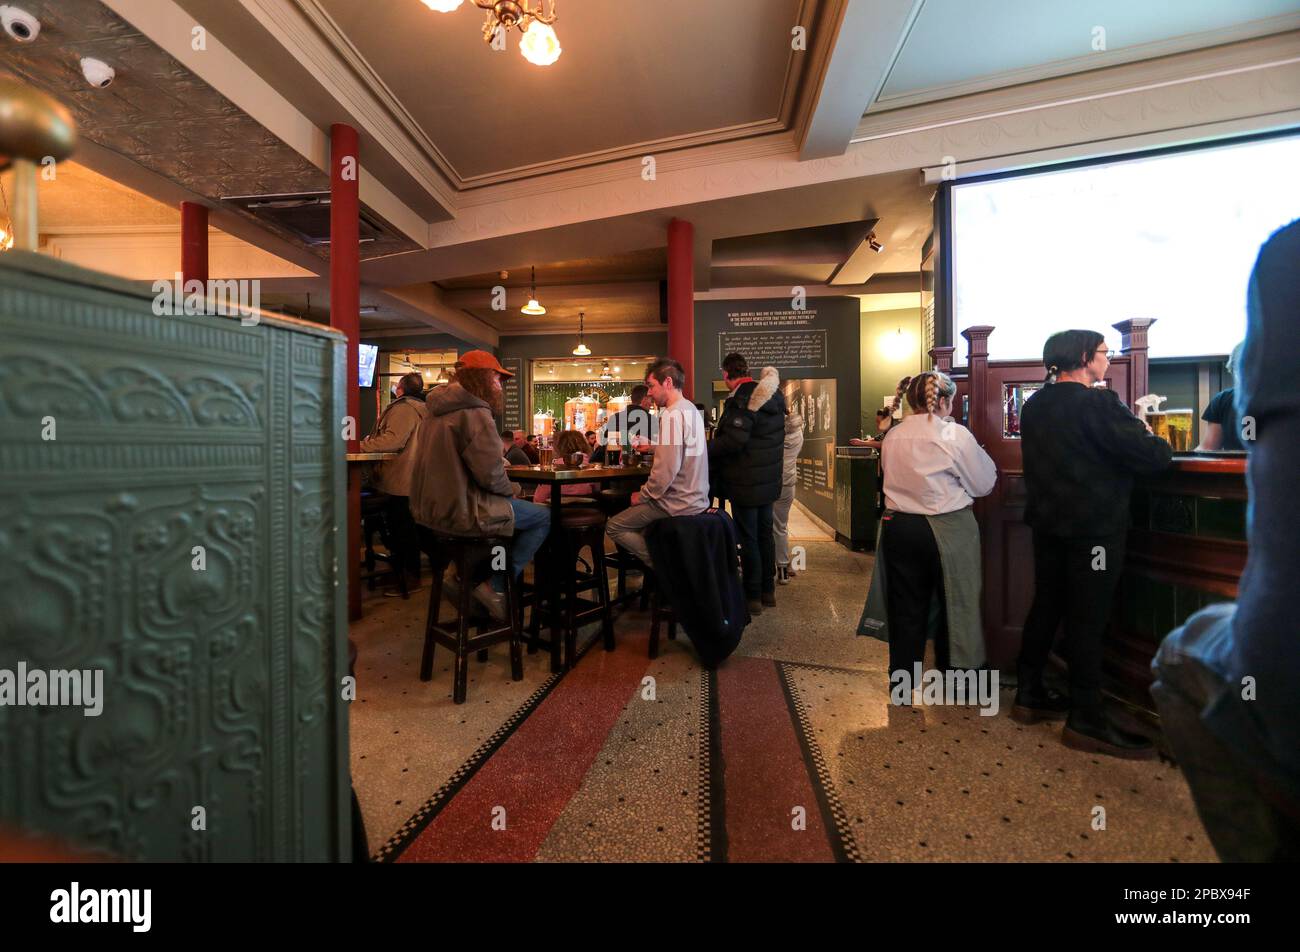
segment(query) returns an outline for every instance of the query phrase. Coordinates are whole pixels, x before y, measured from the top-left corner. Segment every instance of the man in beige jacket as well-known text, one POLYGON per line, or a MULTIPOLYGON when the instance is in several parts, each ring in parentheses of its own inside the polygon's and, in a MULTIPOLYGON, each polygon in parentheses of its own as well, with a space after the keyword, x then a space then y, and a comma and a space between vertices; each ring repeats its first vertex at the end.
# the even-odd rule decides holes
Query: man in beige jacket
MULTIPOLYGON (((420 587, 420 556, 409 504, 411 477, 415 464, 418 427, 427 414, 421 374, 413 372, 402 376, 396 386, 395 398, 379 417, 370 435, 360 442, 360 453, 398 453, 397 459, 380 462, 373 470, 372 486, 386 494, 385 515, 392 545, 408 578, 408 589, 420 587)), ((395 587, 384 593, 394 597, 400 592, 395 587)))
MULTIPOLYGON (((516 498, 519 487, 508 480, 494 416, 501 414, 503 401, 502 378, 511 376, 488 351, 471 351, 460 357, 453 382, 430 392, 427 398, 428 415, 420 426, 418 452, 411 485, 411 510, 416 522, 439 533, 456 536, 513 536, 511 553, 515 578, 532 559, 550 531, 550 516, 547 508, 516 498)), ((504 572, 498 572, 474 589, 474 597, 499 619, 508 617, 504 596, 504 572)))

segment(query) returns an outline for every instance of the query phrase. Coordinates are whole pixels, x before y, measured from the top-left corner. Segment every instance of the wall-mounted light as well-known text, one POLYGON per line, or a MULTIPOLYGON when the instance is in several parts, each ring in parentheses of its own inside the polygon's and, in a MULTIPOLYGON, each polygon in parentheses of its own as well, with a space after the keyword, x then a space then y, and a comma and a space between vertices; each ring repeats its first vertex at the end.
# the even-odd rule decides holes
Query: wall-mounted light
POLYGON ((884 333, 879 340, 879 347, 882 354, 886 359, 896 362, 905 360, 912 356, 915 350, 915 342, 910 332, 906 332, 900 327, 893 333, 884 333))
POLYGON ((883 252, 884 248, 883 244, 878 241, 873 231, 872 233, 868 235, 866 241, 870 249, 877 253, 883 252))

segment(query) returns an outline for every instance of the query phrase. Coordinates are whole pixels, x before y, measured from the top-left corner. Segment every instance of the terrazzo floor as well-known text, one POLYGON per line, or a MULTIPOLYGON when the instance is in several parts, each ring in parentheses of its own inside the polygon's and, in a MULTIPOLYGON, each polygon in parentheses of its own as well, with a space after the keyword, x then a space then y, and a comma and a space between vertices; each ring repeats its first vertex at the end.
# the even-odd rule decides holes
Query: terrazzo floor
POLYGON ((885 644, 853 634, 869 579, 871 557, 838 547, 796 509, 790 533, 806 552, 806 572, 777 590, 778 606, 753 619, 736 654, 715 672, 702 671, 685 636, 662 641, 658 659, 647 658, 649 614, 627 609, 616 621, 617 649, 605 653, 591 626, 580 662, 568 673, 551 676, 546 651, 524 656, 524 681, 511 682, 505 645, 493 648, 484 664, 471 659, 467 704, 452 704, 450 653, 438 648, 432 683, 417 680, 428 587, 406 600, 367 596, 364 619, 351 627, 358 650, 358 699, 351 707, 352 770, 374 858, 383 861, 1061 861, 1214 861, 1181 773, 1168 763, 1119 761, 1070 750, 1059 743, 1060 725, 1021 726, 1010 720, 1011 692, 1004 687, 995 717, 964 707, 897 708, 888 704, 885 644))

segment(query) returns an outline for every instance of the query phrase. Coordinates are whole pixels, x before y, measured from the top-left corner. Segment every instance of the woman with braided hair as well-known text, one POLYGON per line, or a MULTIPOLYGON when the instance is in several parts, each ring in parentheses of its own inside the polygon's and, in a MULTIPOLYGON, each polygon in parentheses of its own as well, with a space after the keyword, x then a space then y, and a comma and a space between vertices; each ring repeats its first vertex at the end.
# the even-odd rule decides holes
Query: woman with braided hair
POLYGON ((901 385, 912 413, 893 425, 881 448, 886 510, 882 518, 881 551, 877 551, 877 572, 883 566, 891 677, 900 670, 915 685, 914 665, 921 664, 929 631, 932 603, 937 603, 936 662, 940 668, 978 668, 985 662, 979 603, 981 579, 979 531, 971 508, 975 498, 991 493, 998 473, 992 460, 967 429, 950 420, 956 386, 946 374, 926 370, 901 385))

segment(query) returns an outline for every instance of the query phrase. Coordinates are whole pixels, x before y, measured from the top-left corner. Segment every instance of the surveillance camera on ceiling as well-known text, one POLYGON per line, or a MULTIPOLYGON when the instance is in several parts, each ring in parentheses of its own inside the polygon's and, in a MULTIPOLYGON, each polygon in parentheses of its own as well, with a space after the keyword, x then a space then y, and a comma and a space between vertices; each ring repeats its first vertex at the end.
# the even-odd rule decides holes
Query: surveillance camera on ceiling
POLYGON ((35 40, 39 34, 41 27, 40 22, 31 14, 24 10, 13 6, 3 5, 0 9, 0 22, 8 35, 19 42, 27 43, 35 40))
POLYGON ((100 60, 87 57, 80 60, 83 76, 90 85, 99 88, 104 88, 110 85, 115 77, 115 72, 112 67, 100 60))

